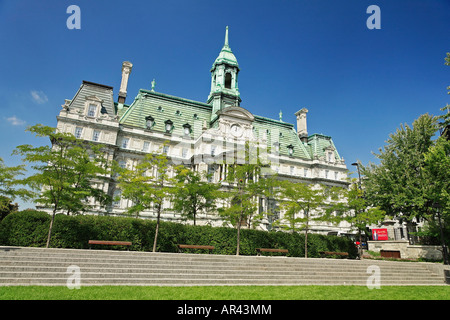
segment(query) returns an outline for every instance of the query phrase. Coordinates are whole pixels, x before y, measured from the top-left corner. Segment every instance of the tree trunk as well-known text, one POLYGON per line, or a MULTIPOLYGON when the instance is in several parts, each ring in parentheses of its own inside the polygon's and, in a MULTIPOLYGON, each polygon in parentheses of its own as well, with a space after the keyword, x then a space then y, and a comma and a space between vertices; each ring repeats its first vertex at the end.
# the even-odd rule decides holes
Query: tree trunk
POLYGON ((306 228, 305 233, 305 258, 308 258, 308 249, 307 245, 308 237, 308 228, 306 228))
POLYGON ((153 252, 156 252, 157 241, 158 237, 160 221, 160 214, 161 210, 160 205, 158 208, 157 221, 155 233, 153 248, 153 252))
POLYGON ((48 236, 46 244, 46 248, 49 248, 49 246, 52 230, 57 208, 55 206, 55 210, 54 208, 52 216, 50 223, 49 229, 48 236))
POLYGON ((239 219, 237 227, 237 246, 236 255, 239 255, 240 249, 240 237, 241 221, 242 215, 239 215, 239 219))

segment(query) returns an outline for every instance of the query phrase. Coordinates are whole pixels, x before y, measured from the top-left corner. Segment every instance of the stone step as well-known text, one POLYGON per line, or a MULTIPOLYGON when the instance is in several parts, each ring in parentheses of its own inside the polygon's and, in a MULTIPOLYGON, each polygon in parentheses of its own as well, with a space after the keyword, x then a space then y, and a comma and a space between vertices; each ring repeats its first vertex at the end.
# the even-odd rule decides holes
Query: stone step
POLYGON ((257 266, 264 267, 315 268, 319 267, 324 268, 328 267, 337 268, 357 268, 364 269, 371 265, 375 264, 383 268, 402 271, 410 270, 427 269, 426 264, 401 262, 391 262, 372 260, 357 261, 351 260, 344 262, 332 259, 320 259, 288 258, 292 261, 280 261, 276 259, 255 257, 249 259, 238 257, 232 259, 226 258, 194 258, 178 254, 178 258, 165 259, 162 257, 155 259, 152 257, 141 258, 137 257, 132 259, 128 257, 113 256, 97 257, 94 254, 88 257, 76 256, 42 256, 34 257, 29 255, 25 256, 15 255, 16 256, 0 255, 0 264, 5 264, 18 263, 28 264, 32 262, 46 263, 50 262, 64 264, 68 263, 72 264, 76 263, 80 264, 99 263, 103 264, 126 265, 134 264, 154 266, 159 265, 188 265, 195 267, 207 263, 211 266, 257 266))
POLYGON ((80 267, 81 285, 238 285, 304 285, 308 284, 323 285, 365 285, 369 276, 366 268, 374 264, 380 267, 381 285, 444 285, 443 276, 430 272, 426 264, 369 260, 345 260, 308 258, 242 256, 202 254, 157 253, 103 250, 54 249, 32 248, 8 248, 0 247, 0 285, 67 285, 68 274, 67 267, 73 265, 80 267))
MULTIPOLYGON (((190 254, 158 253, 136 252, 112 252, 109 250, 87 250, 65 249, 46 249, 34 248, 34 250, 12 251, 7 252, 0 250, 0 258, 14 257, 18 261, 22 260, 26 257, 40 258, 49 260, 58 259, 58 261, 71 261, 76 259, 78 261, 87 261, 91 258, 107 262, 114 260, 125 263, 131 263, 136 260, 142 262, 155 261, 156 264, 159 261, 177 263, 181 261, 192 264, 197 262, 222 263, 241 264, 267 262, 272 265, 277 264, 295 265, 314 264, 318 262, 322 265, 345 266, 355 266, 355 260, 337 259, 300 258, 282 257, 232 256, 199 254, 190 254), (57 250, 63 250, 59 254, 57 250)), ((408 268, 408 263, 372 260, 363 260, 356 262, 360 265, 385 264, 383 265, 401 266, 402 270, 408 268)), ((411 266, 411 268, 417 268, 417 266, 411 266)))
MULTIPOLYGON (((164 265, 151 266, 143 265, 129 265, 131 266, 104 264, 76 264, 84 272, 96 272, 101 269, 104 272, 109 272, 124 273, 128 272, 141 273, 157 272, 176 273, 188 273, 192 272, 213 273, 244 273, 251 269, 251 273, 262 274, 298 274, 302 273, 313 274, 358 274, 367 272, 366 268, 349 269, 335 268, 326 268, 320 267, 314 268, 310 267, 306 268, 294 268, 256 267, 250 268, 243 266, 236 266, 226 268, 222 266, 208 266, 200 265, 196 268, 182 266, 164 265)), ((32 271, 47 272, 66 272, 67 268, 70 264, 58 264, 50 262, 42 263, 33 263, 17 265, 13 262, 9 263, 0 263, 0 272, 28 272, 32 271)), ((380 271, 387 274, 407 274, 413 276, 424 274, 426 270, 413 270, 410 272, 399 272, 399 270, 394 270, 380 267, 380 271)))

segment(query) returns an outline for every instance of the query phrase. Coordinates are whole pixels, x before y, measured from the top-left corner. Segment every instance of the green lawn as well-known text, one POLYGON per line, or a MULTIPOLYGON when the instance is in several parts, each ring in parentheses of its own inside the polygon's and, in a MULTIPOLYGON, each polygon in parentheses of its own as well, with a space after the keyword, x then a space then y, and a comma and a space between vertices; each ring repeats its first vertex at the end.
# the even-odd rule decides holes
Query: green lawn
POLYGON ((364 286, 227 286, 183 287, 155 287, 133 286, 103 286, 83 287, 71 290, 63 286, 58 287, 32 286, 6 286, 0 288, 0 300, 450 300, 450 286, 387 286, 371 290, 364 286))

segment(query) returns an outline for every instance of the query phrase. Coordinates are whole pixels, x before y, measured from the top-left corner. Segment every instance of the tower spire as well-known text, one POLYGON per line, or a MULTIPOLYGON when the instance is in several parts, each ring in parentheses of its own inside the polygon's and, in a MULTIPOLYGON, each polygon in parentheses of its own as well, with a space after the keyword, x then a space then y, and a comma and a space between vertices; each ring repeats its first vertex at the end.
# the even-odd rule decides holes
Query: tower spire
POLYGON ((238 85, 238 80, 239 66, 237 60, 229 46, 229 27, 226 25, 225 37, 222 49, 213 64, 211 70, 211 90, 207 100, 207 103, 212 105, 211 121, 217 117, 217 111, 229 106, 239 106, 241 101, 238 85))
POLYGON ((224 47, 229 47, 228 34, 228 26, 226 26, 226 30, 225 37, 224 47))

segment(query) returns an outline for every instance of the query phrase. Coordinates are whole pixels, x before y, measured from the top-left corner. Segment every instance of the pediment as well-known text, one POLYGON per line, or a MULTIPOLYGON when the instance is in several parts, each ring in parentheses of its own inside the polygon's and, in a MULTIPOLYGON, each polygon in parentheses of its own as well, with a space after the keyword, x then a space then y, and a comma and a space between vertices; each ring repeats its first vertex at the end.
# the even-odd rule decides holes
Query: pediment
POLYGON ((217 112, 218 117, 223 116, 234 118, 238 118, 242 120, 253 121, 254 121, 254 117, 252 113, 245 109, 237 106, 231 106, 223 109, 217 112))

